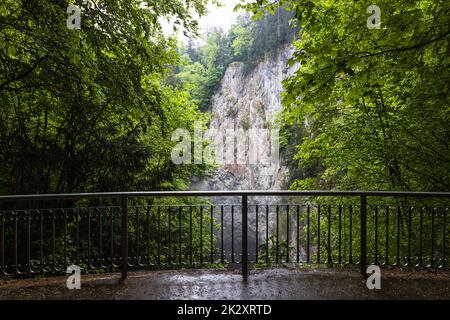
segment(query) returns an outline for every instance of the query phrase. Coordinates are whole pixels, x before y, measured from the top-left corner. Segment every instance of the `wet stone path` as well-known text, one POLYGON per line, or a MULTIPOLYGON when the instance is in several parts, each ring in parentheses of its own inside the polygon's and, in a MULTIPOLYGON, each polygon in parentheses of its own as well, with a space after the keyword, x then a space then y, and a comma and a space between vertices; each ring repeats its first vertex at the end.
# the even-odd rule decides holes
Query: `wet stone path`
POLYGON ((450 273, 432 273, 427 271, 411 272, 392 270, 382 270, 381 290, 368 290, 365 281, 356 270, 294 270, 286 269, 252 270, 248 282, 243 282, 238 270, 216 269, 212 270, 191 270, 142 272, 130 273, 129 278, 123 283, 119 282, 120 274, 83 275, 81 290, 67 290, 65 277, 17 280, 0 280, 0 299, 91 299, 112 300, 143 299, 173 299, 177 300, 196 299, 232 300, 236 299, 261 300, 270 300, 285 299, 289 300, 312 299, 450 299, 450 273))

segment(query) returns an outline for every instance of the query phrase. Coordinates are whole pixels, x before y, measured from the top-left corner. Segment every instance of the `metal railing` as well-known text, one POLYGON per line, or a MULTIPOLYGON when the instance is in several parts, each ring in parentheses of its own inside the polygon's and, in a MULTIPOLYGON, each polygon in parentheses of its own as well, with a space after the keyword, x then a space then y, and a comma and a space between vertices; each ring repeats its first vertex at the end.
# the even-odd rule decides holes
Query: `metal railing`
POLYGON ((129 270, 151 270, 167 268, 212 267, 230 264, 241 264, 243 277, 247 278, 249 265, 297 264, 338 266, 343 265, 358 265, 363 275, 368 264, 413 268, 448 269, 449 242, 447 220, 450 203, 450 193, 338 191, 188 191, 184 192, 143 192, 0 196, 0 277, 61 274, 66 272, 67 266, 80 265, 85 273, 120 271, 124 280, 129 270))

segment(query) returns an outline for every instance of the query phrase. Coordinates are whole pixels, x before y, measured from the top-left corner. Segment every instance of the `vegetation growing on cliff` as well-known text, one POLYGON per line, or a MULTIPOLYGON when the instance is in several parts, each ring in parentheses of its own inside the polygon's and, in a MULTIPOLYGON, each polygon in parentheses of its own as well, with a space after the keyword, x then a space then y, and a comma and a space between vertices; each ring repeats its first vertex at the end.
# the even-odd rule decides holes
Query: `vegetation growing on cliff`
POLYGON ((184 63, 180 66, 175 81, 184 87, 198 103, 202 111, 207 111, 211 105, 211 99, 218 87, 226 69, 230 63, 239 61, 245 63, 249 70, 266 55, 276 52, 281 46, 294 40, 297 30, 291 23, 292 13, 280 7, 273 15, 269 14, 264 15, 261 20, 252 21, 247 14, 240 15, 235 23, 227 33, 219 28, 214 28, 208 31, 204 45, 197 47, 192 39, 187 46, 181 46, 180 51, 184 63))

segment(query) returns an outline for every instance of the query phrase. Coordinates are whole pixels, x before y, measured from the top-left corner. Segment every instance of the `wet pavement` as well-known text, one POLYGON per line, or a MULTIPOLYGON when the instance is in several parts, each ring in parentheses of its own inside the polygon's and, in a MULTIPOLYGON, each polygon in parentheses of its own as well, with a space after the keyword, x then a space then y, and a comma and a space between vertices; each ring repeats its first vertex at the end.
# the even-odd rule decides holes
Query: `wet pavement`
POLYGON ((365 281, 356 270, 296 270, 286 269, 252 270, 248 282, 243 282, 238 270, 214 269, 212 270, 191 270, 142 272, 130 273, 129 278, 123 283, 119 282, 120 274, 86 275, 82 276, 82 290, 67 290, 66 285, 66 277, 0 281, 0 299, 86 299, 119 300, 137 299, 194 300, 198 299, 231 300, 239 299, 258 300, 272 300, 285 299, 289 300, 314 299, 450 299, 450 273, 431 273, 427 271, 413 272, 394 270, 382 270, 381 290, 368 290, 365 281))

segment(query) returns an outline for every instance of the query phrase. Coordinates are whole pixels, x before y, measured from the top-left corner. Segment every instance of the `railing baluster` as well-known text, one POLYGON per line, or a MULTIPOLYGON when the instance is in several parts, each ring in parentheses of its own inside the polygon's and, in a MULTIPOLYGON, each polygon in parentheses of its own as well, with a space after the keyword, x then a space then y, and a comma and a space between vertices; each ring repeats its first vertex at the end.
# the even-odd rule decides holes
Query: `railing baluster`
POLYGON ((135 225, 136 231, 136 254, 135 259, 136 267, 139 267, 140 265, 140 241, 140 220, 139 207, 136 207, 135 210, 136 220, 135 218, 136 223, 136 227, 135 225))
POLYGON ((385 265, 388 266, 389 264, 389 215, 390 209, 388 204, 386 207, 386 217, 385 236, 385 265))
POLYGON ((40 219, 40 272, 42 273, 44 269, 44 253, 43 234, 43 212, 41 211, 39 211, 40 219))
POLYGON ((434 225, 435 215, 435 208, 432 208, 431 215, 431 260, 430 267, 433 271, 435 267, 435 244, 434 246, 435 240, 435 229, 434 225))
POLYGON ((63 209, 64 217, 64 269, 67 269, 68 265, 67 248, 68 235, 67 224, 67 209, 63 209))
POLYGON ((146 247, 146 266, 148 270, 150 267, 150 249, 151 237, 150 218, 150 214, 152 206, 147 204, 146 219, 146 228, 147 232, 146 247))
POLYGON ((412 224, 412 207, 409 207, 408 210, 408 250, 407 265, 410 266, 411 264, 411 242, 412 224))
POLYGON ((169 204, 168 211, 168 264, 170 265, 172 264, 171 249, 171 245, 172 241, 171 232, 172 234, 171 225, 172 221, 171 220, 171 207, 169 204))
POLYGON ((6 275, 5 262, 5 233, 4 229, 5 219, 5 214, 4 212, 0 212, 0 258, 1 270, 1 274, 2 276, 6 275))
POLYGON ((317 264, 320 264, 321 262, 321 255, 320 248, 321 250, 320 243, 320 232, 321 214, 321 206, 319 203, 318 207, 317 216, 317 238, 318 236, 317 245, 317 264))
POLYGON ((419 257, 418 266, 421 267, 423 266, 423 207, 420 208, 419 219, 420 228, 419 233, 419 257))
POLYGON ((158 206, 157 211, 157 260, 158 266, 161 266, 161 206, 158 206))
POLYGON ((200 265, 203 265, 203 204, 200 208, 200 265))
POLYGON ((258 215, 258 206, 256 203, 255 208, 255 244, 256 242, 255 249, 255 263, 258 263, 258 259, 259 243, 258 226, 259 228, 258 215))
POLYGON ((234 205, 232 205, 231 208, 231 263, 235 263, 234 256, 234 205))
POLYGON ((401 242, 401 211, 402 209, 399 205, 397 208, 397 249, 396 266, 400 266, 401 252, 401 246, 400 248, 401 242))
POLYGON ((128 247, 129 243, 128 234, 128 197, 121 197, 121 213, 122 223, 121 227, 122 231, 121 242, 122 242, 121 253, 122 257, 121 258, 121 279, 122 281, 126 279, 128 274, 128 247))
POLYGON ((375 221, 374 240, 374 264, 377 265, 378 265, 378 205, 376 205, 375 208, 375 221))
POLYGON ((448 210, 448 208, 443 208, 443 213, 442 232, 442 262, 441 266, 444 270, 446 267, 446 232, 447 229, 446 224, 446 218, 448 210))
POLYGON ((360 205, 361 223, 360 227, 361 237, 360 242, 361 240, 360 255, 360 271, 362 275, 366 275, 367 253, 367 198, 365 194, 362 194, 360 200, 360 205))
POLYGON ((353 236, 352 236, 353 234, 352 229, 353 231, 352 225, 353 221, 353 208, 351 204, 349 207, 349 264, 353 264, 353 236))
POLYGON ((296 262, 299 263, 300 261, 300 207, 301 206, 297 205, 297 221, 296 225, 297 231, 296 229, 297 238, 296 245, 297 249, 296 256, 296 262))
POLYGON ((221 205, 221 263, 224 264, 224 207, 225 206, 221 205))
POLYGON ((242 257, 241 261, 242 265, 242 273, 244 281, 246 281, 248 277, 248 202, 247 195, 243 195, 242 198, 242 257))
POLYGON ((277 203, 276 208, 276 262, 278 265, 279 261, 279 206, 277 203))
POLYGON ((328 208, 328 259, 327 263, 330 264, 332 263, 332 252, 331 235, 331 205, 329 205, 328 208))
POLYGON ((31 214, 29 210, 26 211, 27 227, 27 270, 30 275, 32 273, 31 262, 31 214))
POLYGON ((306 246, 307 252, 307 263, 310 263, 310 206, 308 203, 307 208, 307 248, 306 246))
POLYGON ((338 210, 338 232, 339 230, 338 238, 338 263, 341 264, 342 262, 342 254, 341 256, 342 250, 342 210, 342 205, 339 205, 338 210))
POLYGON ((110 213, 110 266, 112 272, 114 269, 114 208, 111 208, 110 213))
POLYGON ((13 210, 14 222, 14 249, 13 253, 14 265, 15 274, 19 274, 18 257, 18 212, 14 211, 13 210))
POLYGON ((286 230, 286 244, 287 242, 286 249, 286 263, 289 263, 289 246, 290 242, 289 231, 289 209, 290 211, 289 205, 286 205, 286 224, 287 222, 286 230))
POLYGON ((99 226, 98 232, 99 250, 98 266, 99 268, 103 268, 103 241, 102 237, 103 231, 102 233, 103 228, 102 223, 102 211, 101 209, 97 209, 98 222, 99 226))
POLYGON ((57 268, 56 267, 56 215, 54 210, 51 211, 52 217, 52 268, 53 272, 56 272, 57 268))
POLYGON ((88 269, 93 266, 91 266, 91 213, 89 208, 87 209, 88 221, 88 250, 87 265, 87 269, 88 269))
POLYGON ((214 260, 214 245, 213 238, 214 240, 213 227, 213 218, 214 208, 211 204, 210 213, 210 263, 213 264, 214 260))
POLYGON ((76 264, 79 265, 80 263, 80 253, 79 246, 80 248, 79 230, 79 226, 81 221, 81 217, 78 210, 75 210, 76 214, 76 233, 75 238, 76 236, 76 264))
POLYGON ((266 264, 270 263, 269 262, 269 205, 266 205, 266 238, 265 236, 266 244, 266 264))
POLYGON ((189 258, 190 264, 192 267, 193 263, 193 234, 192 215, 192 206, 190 206, 189 217, 189 258))
POLYGON ((180 266, 182 263, 182 208, 183 207, 179 206, 178 222, 179 226, 179 260, 178 262, 180 266))

